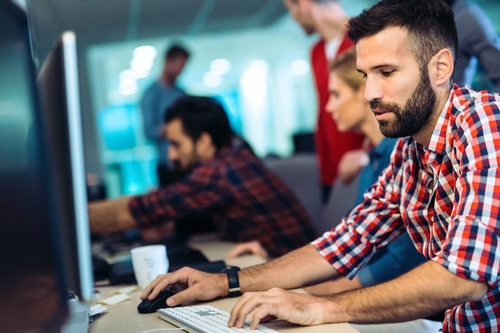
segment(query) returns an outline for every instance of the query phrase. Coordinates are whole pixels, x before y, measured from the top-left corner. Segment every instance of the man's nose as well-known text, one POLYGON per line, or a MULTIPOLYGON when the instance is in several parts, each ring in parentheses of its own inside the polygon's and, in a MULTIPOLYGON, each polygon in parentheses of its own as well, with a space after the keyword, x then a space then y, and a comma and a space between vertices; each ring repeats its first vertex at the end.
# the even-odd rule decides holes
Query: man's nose
POLYGON ((176 149, 171 146, 169 146, 168 151, 168 158, 170 161, 174 161, 178 160, 178 154, 177 149, 176 149))
POLYGON ((367 77, 365 87, 364 98, 369 102, 375 100, 381 100, 383 96, 382 90, 380 86, 376 81, 375 79, 371 79, 370 77, 367 77))

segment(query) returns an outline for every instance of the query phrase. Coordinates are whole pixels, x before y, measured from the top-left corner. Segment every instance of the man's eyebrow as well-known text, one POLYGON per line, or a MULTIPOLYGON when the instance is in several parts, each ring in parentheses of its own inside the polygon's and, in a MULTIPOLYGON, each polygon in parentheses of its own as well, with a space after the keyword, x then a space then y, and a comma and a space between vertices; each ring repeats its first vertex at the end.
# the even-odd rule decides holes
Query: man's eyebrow
MULTIPOLYGON (((394 67, 394 65, 388 64, 379 64, 381 65, 377 65, 370 68, 371 71, 383 68, 392 67, 394 67)), ((362 70, 358 68, 357 71, 363 74, 365 74, 366 73, 362 70)))

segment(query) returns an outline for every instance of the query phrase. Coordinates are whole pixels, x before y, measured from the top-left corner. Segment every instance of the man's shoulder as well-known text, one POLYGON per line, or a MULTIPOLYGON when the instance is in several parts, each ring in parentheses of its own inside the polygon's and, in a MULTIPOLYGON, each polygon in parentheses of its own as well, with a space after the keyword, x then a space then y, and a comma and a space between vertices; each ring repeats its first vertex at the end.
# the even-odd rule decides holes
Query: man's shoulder
POLYGON ((246 164, 250 162, 254 162, 257 158, 249 149, 243 146, 236 146, 232 147, 228 147, 224 148, 220 151, 219 151, 214 160, 215 163, 223 164, 227 164, 231 165, 236 163, 239 164, 246 164))
POLYGON ((160 85, 158 81, 156 80, 149 84, 145 90, 145 93, 150 93, 159 89, 160 87, 160 85))
POLYGON ((497 113, 500 108, 500 95, 486 90, 477 91, 466 85, 462 87, 455 86, 452 95, 452 101, 455 111, 461 113, 467 112, 471 113, 480 112, 485 112, 489 113, 493 112, 497 113))
POLYGON ((158 81, 155 81, 150 84, 147 87, 143 92, 141 100, 143 100, 144 102, 145 99, 152 98, 156 95, 158 94, 159 85, 158 81))
POLYGON ((498 134, 500 131, 500 95, 486 91, 475 91, 469 86, 459 87, 455 86, 451 96, 451 100, 452 106, 445 117, 450 119, 446 122, 451 128, 450 133, 460 134, 464 132, 476 133, 472 136, 483 135, 494 132, 498 134))
POLYGON ((310 51, 312 59, 313 58, 320 56, 324 56, 326 59, 325 52, 325 40, 323 39, 318 39, 313 45, 310 51))
POLYGON ((207 160, 203 163, 206 167, 215 170, 222 175, 223 174, 232 174, 242 172, 251 168, 256 171, 262 167, 259 166, 263 165, 260 161, 258 157, 253 154, 254 153, 245 147, 226 147, 217 152, 214 158, 207 160))

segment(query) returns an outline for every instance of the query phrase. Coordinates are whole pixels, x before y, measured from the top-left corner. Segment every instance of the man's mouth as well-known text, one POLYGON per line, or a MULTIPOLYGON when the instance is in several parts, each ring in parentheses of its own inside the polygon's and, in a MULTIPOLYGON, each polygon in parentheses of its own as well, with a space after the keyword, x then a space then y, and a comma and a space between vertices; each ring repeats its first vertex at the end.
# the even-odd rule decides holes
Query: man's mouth
POLYGON ((376 115, 380 115, 386 113, 390 112, 389 111, 378 109, 372 109, 373 113, 376 115))
POLYGON ((379 109, 374 109, 376 110, 372 110, 377 120, 384 120, 388 117, 391 112, 392 111, 388 111, 379 109))

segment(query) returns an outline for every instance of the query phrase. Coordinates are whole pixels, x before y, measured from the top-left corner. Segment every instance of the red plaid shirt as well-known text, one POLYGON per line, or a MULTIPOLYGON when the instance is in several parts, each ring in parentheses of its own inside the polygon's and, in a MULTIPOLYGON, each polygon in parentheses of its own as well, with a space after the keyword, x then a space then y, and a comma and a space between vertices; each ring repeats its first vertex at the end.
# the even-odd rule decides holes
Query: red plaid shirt
POLYGON ((312 225, 305 210, 292 193, 278 177, 264 167, 261 161, 250 151, 244 148, 224 148, 213 158, 205 160, 189 175, 182 180, 170 186, 133 198, 130 202, 131 212, 141 228, 157 225, 195 211, 204 211, 212 214, 220 236, 224 239, 239 242, 258 240, 268 252, 270 256, 276 257, 308 243, 315 238, 312 225))
POLYGON ((427 147, 422 146, 410 137, 399 140, 392 155, 390 164, 365 197, 364 201, 334 230, 329 231, 312 243, 317 249, 341 274, 353 278, 378 249, 386 245, 406 229, 419 252, 460 277, 489 284, 489 290, 481 301, 463 303, 447 311, 443 327, 443 332, 498 332, 500 323, 500 291, 498 283, 500 264, 500 154, 500 95, 474 91, 469 87, 461 88, 455 85, 441 114, 427 147))

